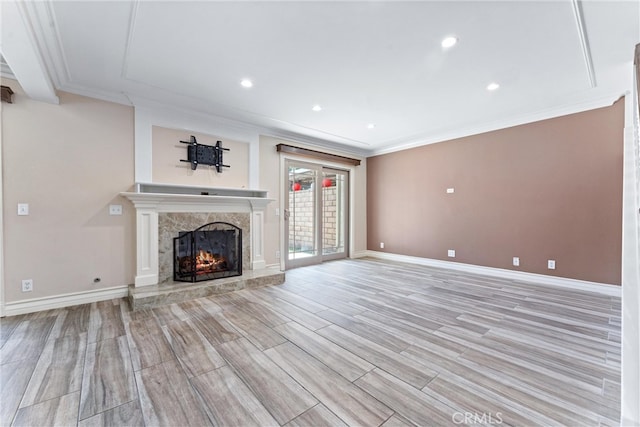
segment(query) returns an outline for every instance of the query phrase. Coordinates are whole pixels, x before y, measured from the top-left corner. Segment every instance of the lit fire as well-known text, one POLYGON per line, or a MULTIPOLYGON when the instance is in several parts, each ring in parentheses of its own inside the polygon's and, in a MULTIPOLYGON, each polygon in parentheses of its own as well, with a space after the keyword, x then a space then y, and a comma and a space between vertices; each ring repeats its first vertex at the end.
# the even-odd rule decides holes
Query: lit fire
MULTIPOLYGON (((200 250, 194 258, 195 260, 195 270, 196 274, 204 274, 219 271, 224 271, 228 270, 227 260, 219 255, 206 251, 200 250)), ((191 257, 182 257, 180 260, 180 267, 183 272, 192 271, 191 257)))
POLYGON ((217 268, 220 264, 225 263, 225 260, 217 254, 213 254, 206 251, 200 250, 196 257, 196 271, 206 271, 217 270, 220 268, 217 268))

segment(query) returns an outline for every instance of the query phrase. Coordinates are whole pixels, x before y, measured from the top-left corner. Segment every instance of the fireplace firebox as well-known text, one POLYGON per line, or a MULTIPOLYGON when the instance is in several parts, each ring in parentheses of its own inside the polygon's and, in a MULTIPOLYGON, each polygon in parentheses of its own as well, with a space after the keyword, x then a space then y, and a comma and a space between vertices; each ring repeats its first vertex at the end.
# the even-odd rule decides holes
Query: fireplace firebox
POLYGON ((224 222, 213 222, 202 226, 192 231, 179 232, 179 236, 174 239, 174 281, 193 282, 212 280, 222 278, 242 275, 242 229, 232 224, 224 222))

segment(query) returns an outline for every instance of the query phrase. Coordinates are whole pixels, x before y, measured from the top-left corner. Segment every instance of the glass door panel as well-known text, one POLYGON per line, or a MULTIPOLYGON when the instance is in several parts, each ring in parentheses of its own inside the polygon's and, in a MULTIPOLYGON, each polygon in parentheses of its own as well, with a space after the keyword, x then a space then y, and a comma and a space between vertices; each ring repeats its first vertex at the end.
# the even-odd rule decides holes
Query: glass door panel
POLYGON ((300 163, 288 162, 288 182, 285 218, 288 224, 287 243, 287 256, 286 260, 287 268, 291 267, 311 264, 319 262, 320 253, 319 248, 318 211, 317 194, 317 179, 320 172, 317 167, 300 163))
POLYGON ((347 210, 348 204, 348 172, 324 168, 322 174, 322 237, 323 259, 333 259, 346 257, 347 249, 347 244, 348 214, 347 210))

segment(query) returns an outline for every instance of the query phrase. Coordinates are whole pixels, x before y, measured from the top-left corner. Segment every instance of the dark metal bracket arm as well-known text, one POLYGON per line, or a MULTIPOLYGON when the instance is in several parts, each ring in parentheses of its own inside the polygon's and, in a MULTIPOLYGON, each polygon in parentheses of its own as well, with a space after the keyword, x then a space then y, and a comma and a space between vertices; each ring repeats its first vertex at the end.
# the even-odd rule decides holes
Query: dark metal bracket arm
POLYGON ((222 172, 222 168, 230 168, 230 166, 223 163, 223 155, 224 151, 230 151, 230 149, 221 147, 222 141, 217 141, 215 146, 212 146, 198 143, 195 136, 191 135, 190 137, 190 141, 180 141, 181 143, 188 144, 187 151, 187 160, 181 159, 180 162, 187 162, 191 164, 191 169, 196 170, 199 164, 207 165, 215 167, 218 173, 222 172))

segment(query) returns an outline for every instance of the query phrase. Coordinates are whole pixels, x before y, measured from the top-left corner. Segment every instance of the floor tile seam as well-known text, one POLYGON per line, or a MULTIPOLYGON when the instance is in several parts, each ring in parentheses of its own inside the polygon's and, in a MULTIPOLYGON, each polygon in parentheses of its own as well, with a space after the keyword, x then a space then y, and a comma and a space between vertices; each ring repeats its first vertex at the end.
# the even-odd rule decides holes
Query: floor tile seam
POLYGON ((537 313, 540 317, 565 323, 572 324, 575 322, 588 327, 594 327, 606 330, 616 330, 617 325, 611 323, 610 321, 611 315, 595 316, 598 319, 587 319, 581 318, 580 314, 573 314, 569 308, 565 312, 543 311, 526 306, 522 304, 519 304, 511 310, 514 312, 533 313, 537 313))
POLYGON ((572 319, 565 317, 561 317, 538 311, 534 311, 529 309, 513 309, 512 313, 520 313, 537 317, 542 319, 564 324, 569 327, 576 327, 587 328, 595 332, 599 332, 606 333, 620 330, 620 327, 615 326, 592 323, 577 319, 572 319))
MULTIPOLYGON (((92 415, 88 416, 84 418, 80 419, 80 404, 78 410, 77 423, 79 423, 88 419, 114 410, 120 407, 131 403, 132 402, 136 401, 140 401, 138 394, 136 394, 135 398, 117 405, 117 406, 110 408, 105 409, 92 415)), ((136 387, 137 389, 137 385, 136 383, 136 387)))
MULTIPOLYGON (((138 400, 143 419, 146 425, 147 422, 143 408, 141 398, 140 386, 138 383, 138 377, 141 377, 142 371, 148 369, 157 367, 165 363, 171 363, 175 364, 184 378, 192 394, 200 398, 199 392, 197 390, 192 384, 191 379, 196 377, 189 377, 189 376, 180 360, 176 356, 176 360, 166 361, 138 370, 133 373, 136 387, 136 398, 126 403, 136 400, 138 400)), ((202 409, 212 426, 214 423, 209 416, 208 412, 203 407, 202 409)), ((200 374, 204 375, 218 369, 229 365, 227 364, 219 367, 200 374)), ((197 403, 202 404, 204 399, 200 399, 197 403)))
MULTIPOLYGON (((542 401, 546 403, 553 402, 553 404, 562 403, 562 405, 556 405, 567 411, 579 416, 585 413, 591 414, 588 418, 593 418, 600 415, 592 411, 587 407, 582 406, 566 399, 567 395, 559 392, 555 393, 538 387, 534 387, 530 384, 510 375, 489 367, 489 370, 494 371, 496 375, 488 376, 477 370, 478 363, 470 360, 460 361, 466 367, 490 380, 494 380, 507 387, 515 389, 522 393, 542 401)), ((605 407, 612 408, 600 402, 596 402, 583 396, 579 396, 581 399, 598 403, 605 407)), ((470 382, 463 377, 462 377, 463 382, 470 382)), ((594 393, 593 397, 598 397, 594 393)), ((484 365, 483 368, 488 369, 484 365)))
MULTIPOLYGON (((322 401, 320 397, 316 396, 311 390, 307 389, 304 385, 300 383, 293 377, 287 372, 283 369, 279 367, 275 361, 267 354, 265 354, 269 359, 281 369, 294 381, 298 384, 314 398, 318 401, 318 404, 322 404, 324 406, 337 416, 343 422, 348 425, 348 422, 340 417, 340 416, 334 413, 326 403, 322 401)), ((354 382, 346 378, 339 373, 334 370, 323 362, 319 360, 299 346, 291 341, 287 340, 288 343, 291 344, 311 357, 317 362, 321 364, 352 385, 357 386, 354 382)), ((377 401, 384 406, 388 408, 388 406, 374 397, 362 390, 373 399, 377 401)), ((274 348, 287 344, 283 343, 273 347, 274 348)), ((364 373, 361 377, 372 371, 373 369, 364 373)), ((287 421, 290 422, 291 420, 287 421)))
MULTIPOLYGON (((80 382, 79 386, 77 390, 67 390, 67 393, 59 396, 55 396, 44 400, 35 402, 31 405, 25 407, 33 406, 39 403, 64 396, 75 392, 79 392, 78 399, 80 399, 82 390, 82 384, 84 375, 84 371, 86 364, 86 360, 88 348, 89 343, 85 342, 84 354, 82 356, 82 369, 80 375, 80 382)), ((42 351, 35 365, 28 383, 19 404, 18 409, 21 409, 21 405, 24 400, 25 396, 30 384, 37 367, 42 357, 42 351)), ((80 404, 78 410, 78 417, 80 410, 80 404)), ((88 340, 88 336, 84 338, 88 340)))
MULTIPOLYGON (((374 361, 368 359, 364 356, 355 353, 329 338, 319 334, 319 335, 348 352, 374 366, 374 368, 366 372, 368 373, 376 369, 378 369, 388 373, 396 378, 397 376, 388 372, 388 370, 378 364, 374 361)), ((363 337, 358 337, 371 343, 384 349, 401 357, 406 358, 417 364, 421 365, 430 370, 434 370, 430 366, 423 362, 408 357, 404 353, 414 344, 411 344, 406 348, 400 352, 397 352, 374 342, 363 337)), ((356 334, 336 324, 332 324, 319 329, 323 329, 332 326, 342 329, 350 333, 356 334)), ((401 381, 417 389, 417 387, 410 384, 403 380, 398 378, 401 381)), ((373 351, 378 352, 375 348, 373 351)), ((427 383, 431 381, 432 377, 427 383)))
POLYGON ((89 342, 88 341, 88 332, 86 332, 86 338, 84 355, 82 364, 82 368, 80 378, 80 386, 79 390, 80 392, 78 396, 79 401, 78 406, 78 412, 77 417, 79 423, 80 412, 80 409, 82 400, 81 397, 82 397, 84 378, 86 366, 86 363, 88 355, 89 342))
MULTIPOLYGON (((554 327, 550 326, 545 327, 541 326, 535 326, 535 324, 527 323, 523 325, 518 324, 514 325, 513 318, 509 319, 502 319, 490 328, 512 333, 516 333, 515 328, 523 328, 528 330, 522 331, 517 331, 518 335, 532 336, 541 341, 557 341, 563 339, 569 339, 570 336, 573 343, 582 347, 593 348, 594 345, 611 347, 611 349, 619 348, 618 343, 593 337, 576 334, 572 334, 564 333, 564 337, 555 336, 559 333, 554 327)), ((610 350, 602 348, 603 351, 610 350)))
MULTIPOLYGON (((478 351, 486 356, 502 359, 504 363, 514 364, 518 367, 528 369, 526 366, 522 366, 518 359, 514 359, 513 357, 509 356, 516 361, 505 359, 504 355, 491 349, 485 349, 485 352, 480 349, 484 347, 475 347, 473 348, 469 348, 469 351, 478 351)), ((465 364, 470 363, 478 363, 468 359, 463 356, 459 356, 464 360, 465 360, 465 364)), ((556 378, 556 375, 551 375, 551 377, 556 378)), ((594 388, 593 386, 588 388, 594 388)), ((587 389, 585 392, 589 392, 587 389)))
MULTIPOLYGON (((388 314, 379 311, 375 311, 368 307, 362 306, 366 309, 355 316, 364 314, 362 313, 370 312, 387 317, 410 326, 415 326, 420 328, 426 330, 425 327, 403 318, 393 317, 388 314)), ((413 316, 429 322, 437 323, 430 317, 426 317, 417 313, 404 309, 396 308, 398 307, 388 306, 392 309, 413 316)))
MULTIPOLYGON (((518 413, 523 412, 530 411, 539 416, 542 420, 551 418, 547 415, 529 406, 528 402, 522 401, 522 397, 516 398, 504 394, 494 387, 482 386, 474 383, 470 380, 453 372, 448 371, 443 373, 443 377, 450 381, 458 381, 473 389, 490 394, 498 401, 504 401, 507 406, 518 413)), ((507 388, 513 388, 523 395, 536 400, 544 404, 550 404, 555 405, 558 400, 553 396, 540 395, 539 389, 533 389, 526 384, 520 384, 519 379, 509 376, 506 378, 500 375, 502 372, 496 371, 498 375, 494 375, 490 376, 486 375, 467 363, 461 363, 467 368, 484 377, 488 381, 497 383, 501 386, 507 388)), ((570 410, 564 406, 561 408, 569 414, 580 416, 583 409, 576 406, 576 410, 570 410)))
POLYGON ((609 369, 605 366, 606 360, 606 350, 602 350, 603 355, 602 360, 594 356, 590 356, 580 351, 566 348, 562 348, 557 345, 551 345, 541 340, 533 339, 530 341, 524 341, 522 337, 511 337, 500 334, 498 331, 492 330, 485 334, 484 338, 502 345, 506 345, 503 341, 506 339, 511 339, 519 345, 512 349, 515 351, 519 349, 518 347, 525 346, 529 343, 533 343, 538 351, 535 353, 547 352, 556 359, 571 358, 571 360, 579 360, 585 364, 589 364, 593 366, 593 368, 607 370, 609 369), (494 338, 502 338, 502 340, 496 339, 494 338))
MULTIPOLYGON (((21 408, 20 409, 20 405, 25 396, 26 391, 33 377, 34 372, 37 365, 39 361, 41 355, 38 355, 38 360, 34 363, 33 368, 30 374, 29 375, 29 380, 27 381, 21 397, 19 402, 12 415, 9 424, 12 426, 14 422, 18 412, 21 408)), ((24 360, 26 359, 21 359, 24 360)))
MULTIPOLYGON (((593 341, 605 344, 609 342, 604 338, 582 332, 572 330, 554 325, 551 325, 541 322, 509 314, 508 313, 502 321, 514 321, 517 323, 523 323, 532 327, 559 333, 563 335, 569 335, 576 338, 580 338, 589 341, 593 341)), ((600 333, 610 331, 593 331, 600 333)), ((581 326, 579 325, 570 325, 573 326, 581 326)))
MULTIPOLYGON (((181 368, 185 375, 187 374, 183 367, 179 357, 170 341, 167 337, 167 332, 165 332, 164 326, 157 325, 160 330, 158 333, 152 333, 152 334, 161 336, 170 350, 173 358, 169 360, 159 360, 157 363, 143 367, 141 363, 140 368, 136 370, 133 361, 133 353, 131 349, 131 344, 129 340, 129 333, 127 333, 127 344, 132 370, 134 377, 136 373, 149 368, 154 367, 167 362, 175 362, 179 364, 181 368)), ((136 389, 139 396, 139 388, 136 379, 136 389)), ((135 342, 134 338, 132 336, 131 339, 135 342)))
MULTIPOLYGON (((580 389, 587 393, 591 392, 589 390, 595 387, 577 378, 572 378, 566 373, 554 371, 551 367, 522 360, 513 355, 504 354, 489 348, 482 349, 482 345, 469 350, 481 352, 486 356, 496 358, 501 360, 501 363, 506 363, 514 366, 514 368, 523 369, 558 380, 564 381, 564 379, 584 385, 580 389)), ((593 380, 598 380, 601 378, 594 375, 593 380)), ((462 357, 462 359, 473 362, 472 360, 462 357)), ((575 385, 574 388, 578 388, 575 385)))
MULTIPOLYGON (((381 403, 390 409, 394 412, 387 420, 396 415, 400 416, 414 423, 408 415, 401 413, 398 409, 388 405, 387 403, 381 401, 374 396, 373 396, 359 384, 354 382, 354 385, 358 386, 361 390, 381 403)), ((369 371, 364 375, 358 379, 359 381, 363 377, 374 372, 375 370, 379 370, 391 376, 396 380, 416 391, 418 393, 422 393, 422 389, 412 385, 401 379, 384 369, 380 367, 376 366, 373 370, 369 371)), ((438 376, 436 375, 427 382, 427 384, 433 380, 438 376)))
MULTIPOLYGON (((277 414, 273 413, 262 401, 259 397, 260 393, 256 391, 254 387, 248 382, 236 367, 236 366, 229 361, 224 355, 218 352, 233 372, 236 377, 242 382, 253 395, 260 404, 271 416, 277 423, 277 414)), ((305 387, 293 378, 289 373, 285 371, 270 358, 265 352, 268 349, 262 350, 249 341, 250 345, 252 345, 272 363, 293 381, 314 398, 317 402, 312 407, 316 406, 323 402, 319 399, 305 387)), ((281 424, 284 425, 301 415, 301 413, 281 424)), ((234 341, 238 341, 246 337, 240 337, 234 341)), ((269 348, 273 348, 283 344, 282 343, 269 348)), ((303 413, 310 409, 309 408, 303 412, 303 413)), ((222 368, 220 367, 215 369, 222 368)))
MULTIPOLYGON (((79 400, 77 417, 78 423, 83 420, 95 415, 97 414, 93 414, 84 418, 81 418, 82 411, 83 405, 82 406, 83 400, 82 398, 84 394, 90 392, 84 389, 85 375, 92 375, 86 372, 87 362, 89 355, 89 346, 95 343, 97 349, 99 343, 109 339, 99 341, 93 342, 87 342, 85 348, 85 355, 83 365, 81 381, 80 386, 80 392, 78 398, 79 400)), ((109 338, 116 341, 119 337, 125 337, 125 341, 127 346, 127 353, 129 354, 129 358, 131 358, 131 354, 128 340, 125 330, 125 334, 118 337, 109 338)), ((135 374, 133 370, 133 366, 131 363, 131 374, 133 377, 134 383, 135 385, 135 374)), ((112 409, 111 407, 99 412, 103 412, 112 409)), ((87 334, 87 341, 88 339, 88 332, 87 334)), ((135 391, 137 392, 137 386, 135 391)), ((139 396, 137 393, 135 396, 139 396)))
MULTIPOLYGON (((536 422, 540 425, 553 425, 551 421, 555 421, 539 411, 529 407, 524 403, 501 394, 498 390, 479 385, 475 385, 469 388, 482 395, 486 399, 491 401, 494 405, 499 406, 504 405, 504 407, 521 416, 526 418, 529 415, 533 415, 536 422)), ((451 372, 443 372, 442 374, 443 380, 454 382, 459 378, 463 379, 465 378, 451 372)), ((425 386, 422 391, 427 393, 423 390, 429 386, 425 386)))
MULTIPOLYGON (((193 318, 197 318, 200 320, 207 320, 200 316, 194 316, 187 319, 184 321, 189 321, 192 328, 212 346, 214 346, 225 343, 225 342, 234 341, 244 336, 244 334, 229 320, 224 316, 223 311, 220 311, 219 315, 223 316, 226 321, 233 328, 233 332, 239 336, 233 340, 224 341, 220 343, 215 343, 210 340, 202 331, 198 326, 198 325, 192 322, 193 318)), ((260 319, 254 319, 258 321, 260 319)), ((214 318, 215 322, 217 320, 214 318)))
MULTIPOLYGON (((567 335, 573 338, 599 344, 611 345, 615 347, 619 347, 614 343, 613 345, 608 339, 586 334, 583 332, 574 331, 543 323, 515 316, 508 315, 501 321, 506 322, 511 322, 520 325, 521 323, 527 326, 522 327, 538 329, 539 333, 543 334, 546 332, 549 334, 559 334, 563 336, 567 335)), ((534 331, 530 331, 530 333, 534 333, 534 331)))
MULTIPOLYGON (((351 381, 340 374, 327 365, 323 362, 319 360, 299 346, 292 342, 287 341, 311 357, 316 361, 338 375, 347 382, 358 388, 360 391, 364 392, 368 396, 383 406, 391 410, 392 414, 389 418, 397 412, 395 410, 369 393, 357 384, 354 382, 358 380, 351 381)), ((319 397, 314 394, 303 385, 298 383, 307 391, 317 400, 330 410, 330 409, 319 397)), ((359 379, 364 376, 376 369, 381 369, 370 362, 375 368, 366 372, 357 379, 359 379)), ((336 414, 335 415, 341 420, 348 425, 348 422, 336 414)), ((297 381, 292 377, 294 381, 298 382, 297 381)), ((274 363, 276 362, 270 358, 274 363)))
MULTIPOLYGON (((620 310, 613 309, 599 310, 595 308, 587 308, 582 305, 573 303, 569 309, 577 313, 583 313, 585 314, 603 318, 613 316, 619 316, 620 310)), ((549 306, 562 309, 567 307, 567 301, 549 298, 548 300, 538 299, 529 295, 525 297, 523 302, 538 304, 549 305, 549 306)))

